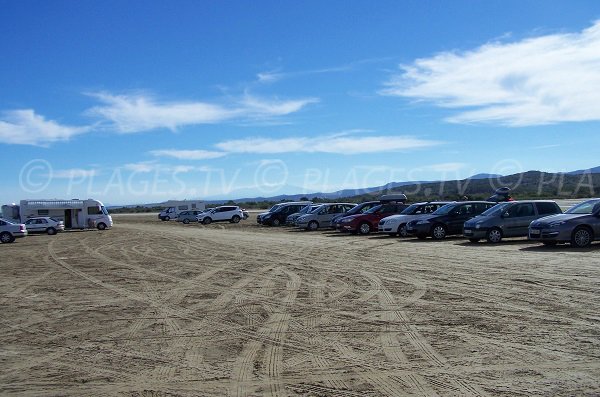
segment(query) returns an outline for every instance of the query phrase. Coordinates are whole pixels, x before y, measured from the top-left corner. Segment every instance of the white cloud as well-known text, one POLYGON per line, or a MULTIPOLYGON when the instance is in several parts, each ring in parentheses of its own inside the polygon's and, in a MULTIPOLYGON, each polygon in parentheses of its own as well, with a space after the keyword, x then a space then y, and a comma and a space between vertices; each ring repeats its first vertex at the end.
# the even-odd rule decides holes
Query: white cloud
POLYGON ((226 152, 235 153, 251 153, 268 154, 297 152, 351 154, 385 152, 401 151, 434 146, 442 142, 427 140, 405 136, 387 136, 355 137, 344 134, 335 135, 316 137, 302 137, 277 139, 267 138, 250 138, 226 141, 216 144, 216 147, 226 152))
POLYGON ((47 120, 42 116, 35 114, 34 110, 30 109, 4 111, 0 120, 0 143, 35 145, 42 145, 58 141, 65 141, 76 135, 90 131, 91 127, 83 127, 62 125, 52 120, 47 120))
POLYGON ((512 126, 539 125, 564 122, 600 120, 600 29, 600 20, 580 33, 546 35, 511 43, 490 43, 466 52, 443 53, 402 66, 403 73, 391 79, 382 94, 406 97, 429 101, 441 107, 465 109, 447 120, 458 123, 496 123, 512 126))
POLYGON ((171 165, 161 164, 155 161, 142 161, 144 162, 133 163, 129 163, 121 166, 122 169, 136 173, 150 173, 154 172, 171 173, 186 173, 194 171, 205 171, 203 167, 197 167, 186 165, 177 165, 175 166, 171 165))
POLYGON ((51 175, 53 178, 66 179, 71 179, 76 178, 81 179, 90 178, 98 175, 99 174, 98 170, 92 169, 81 169, 75 168, 77 169, 54 170, 51 175))
POLYGON ((199 160, 212 159, 222 157, 228 153, 214 151, 200 150, 186 150, 166 149, 164 150, 155 150, 148 152, 152 155, 158 157, 169 157, 184 160, 199 160))
POLYGON ((205 102, 160 102, 150 96, 141 94, 131 95, 114 95, 107 93, 89 94, 99 100, 104 104, 89 109, 87 113, 93 116, 101 117, 120 133, 133 133, 162 128, 173 130, 186 125, 215 124, 235 120, 283 116, 298 111, 310 103, 314 103, 318 100, 313 98, 294 100, 273 100, 269 101, 246 94, 242 99, 227 106, 205 102))

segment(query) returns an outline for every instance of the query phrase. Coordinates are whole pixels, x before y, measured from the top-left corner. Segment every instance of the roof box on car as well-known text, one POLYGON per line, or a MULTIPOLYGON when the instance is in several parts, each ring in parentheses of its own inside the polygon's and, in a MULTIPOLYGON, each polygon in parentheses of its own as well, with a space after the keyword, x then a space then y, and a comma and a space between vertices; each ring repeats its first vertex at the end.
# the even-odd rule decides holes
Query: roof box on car
POLYGON ((405 194, 399 193, 401 194, 392 194, 382 195, 379 199, 380 202, 403 202, 407 201, 407 197, 405 194))

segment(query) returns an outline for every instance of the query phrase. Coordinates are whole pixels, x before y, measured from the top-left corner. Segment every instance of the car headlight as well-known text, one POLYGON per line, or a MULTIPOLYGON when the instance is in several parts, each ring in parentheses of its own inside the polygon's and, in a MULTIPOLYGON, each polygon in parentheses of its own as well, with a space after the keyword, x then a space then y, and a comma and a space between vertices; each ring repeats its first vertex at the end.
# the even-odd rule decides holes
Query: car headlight
POLYGON ((263 219, 267 219, 271 217, 271 214, 266 214, 268 215, 265 215, 261 218, 263 219))
POLYGON ((552 228, 557 227, 566 223, 566 221, 557 221, 555 222, 551 222, 548 226, 552 228))
POLYGON ((479 223, 478 222, 475 226, 476 229, 480 229, 481 228, 481 224, 479 223))
POLYGON ((421 220, 415 223, 418 225, 422 224, 426 224, 430 223, 429 220, 421 220))
POLYGON ((339 222, 344 223, 348 223, 352 222, 352 219, 343 219, 339 222))

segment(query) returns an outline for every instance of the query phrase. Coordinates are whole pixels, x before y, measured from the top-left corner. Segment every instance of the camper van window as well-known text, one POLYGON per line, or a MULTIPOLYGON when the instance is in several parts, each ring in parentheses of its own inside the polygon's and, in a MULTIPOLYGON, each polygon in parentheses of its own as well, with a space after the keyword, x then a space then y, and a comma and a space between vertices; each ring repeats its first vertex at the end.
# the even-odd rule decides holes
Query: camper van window
POLYGON ((194 203, 192 203, 191 207, 193 208, 191 209, 196 209, 197 207, 198 206, 194 203))
POLYGON ((178 209, 181 210, 187 210, 188 208, 188 206, 186 205, 181 205, 183 206, 179 206, 178 209))
POLYGON ((98 215, 102 214, 100 207, 88 207, 88 214, 91 215, 98 215))
POLYGON ((103 205, 101 208, 102 213, 105 215, 109 215, 108 211, 107 210, 103 205))
POLYGON ((41 216, 45 216, 49 215, 49 210, 45 209, 47 210, 38 210, 38 215, 41 216))

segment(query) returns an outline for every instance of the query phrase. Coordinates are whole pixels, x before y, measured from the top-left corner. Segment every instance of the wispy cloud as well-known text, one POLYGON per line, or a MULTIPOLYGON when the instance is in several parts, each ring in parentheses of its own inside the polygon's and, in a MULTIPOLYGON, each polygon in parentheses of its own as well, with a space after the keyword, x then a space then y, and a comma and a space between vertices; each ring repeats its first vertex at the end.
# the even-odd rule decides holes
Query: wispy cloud
POLYGON ((201 160, 212 159, 222 157, 226 155, 227 153, 217 151, 197 150, 186 150, 167 149, 163 150, 155 150, 148 152, 152 155, 158 157, 169 157, 178 159, 183 160, 201 160))
POLYGON ((47 120, 42 116, 36 114, 34 110, 30 109, 22 109, 3 112, 0 119, 0 143, 34 145, 44 145, 58 141, 65 141, 76 135, 82 134, 91 130, 91 127, 83 126, 74 126, 62 125, 55 121, 47 120))
POLYGON ((109 123, 110 127, 121 133, 133 133, 147 131, 162 128, 173 130, 183 126, 204 124, 215 124, 229 121, 283 116, 300 110, 307 105, 319 101, 315 98, 288 100, 274 99, 270 100, 246 94, 241 99, 225 105, 216 103, 187 101, 173 102, 161 102, 152 96, 143 94, 125 95, 115 95, 105 92, 90 94, 104 104, 90 108, 87 112, 90 115, 99 117, 109 123))
POLYGON ((389 80, 381 94, 406 97, 429 101, 440 107, 465 109, 447 120, 458 123, 497 123, 510 126, 538 125, 565 122, 600 120, 600 29, 600 20, 580 33, 564 33, 541 36, 510 43, 493 42, 466 52, 442 53, 429 58, 419 59, 409 65, 400 66, 403 72, 389 80))
POLYGON ((268 154, 297 152, 316 153, 355 154, 364 153, 389 152, 409 150, 435 146, 443 142, 421 139, 408 136, 380 136, 360 137, 350 136, 346 134, 333 135, 317 137, 301 137, 274 139, 270 138, 250 138, 220 142, 214 146, 223 151, 233 153, 247 153, 268 154))
POLYGON ((156 172, 169 173, 186 173, 196 171, 205 171, 204 167, 198 167, 187 165, 172 165, 162 164, 155 161, 141 161, 143 162, 132 163, 128 163, 118 168, 136 173, 152 173, 156 172))

